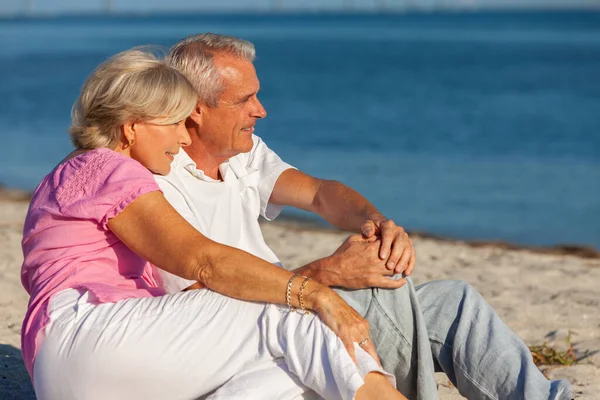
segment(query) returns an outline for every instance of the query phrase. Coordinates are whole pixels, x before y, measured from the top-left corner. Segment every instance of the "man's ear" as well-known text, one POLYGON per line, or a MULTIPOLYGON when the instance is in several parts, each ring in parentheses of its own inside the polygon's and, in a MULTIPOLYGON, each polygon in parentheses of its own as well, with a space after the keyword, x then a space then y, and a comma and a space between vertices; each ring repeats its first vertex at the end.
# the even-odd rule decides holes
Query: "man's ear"
POLYGON ((202 118, 204 114, 204 107, 203 105, 199 100, 196 105, 196 106, 192 112, 189 117, 194 123, 198 125, 202 125, 202 118))

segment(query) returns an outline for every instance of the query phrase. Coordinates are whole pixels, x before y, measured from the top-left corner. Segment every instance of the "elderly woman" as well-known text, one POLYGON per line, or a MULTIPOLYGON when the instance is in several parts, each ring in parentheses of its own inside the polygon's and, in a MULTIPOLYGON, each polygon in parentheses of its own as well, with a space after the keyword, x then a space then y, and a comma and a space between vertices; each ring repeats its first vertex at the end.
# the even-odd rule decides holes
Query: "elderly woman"
MULTIPOLYGON (((87 80, 73 109, 70 132, 76 150, 44 178, 34 193, 24 226, 22 282, 31 297, 22 330, 22 350, 38 399, 192 399, 207 395, 216 399, 223 383, 282 358, 282 368, 291 371, 300 382, 327 399, 404 399, 393 387, 389 376, 378 366, 367 323, 330 289, 304 277, 293 274, 242 251, 209 240, 182 219, 165 200, 151 174, 168 174, 173 156, 190 141, 183 122, 197 103, 196 92, 181 74, 146 51, 132 50, 118 54, 98 67, 87 80), (207 288, 167 295, 154 282, 149 263, 184 278, 197 280, 207 288)), ((276 398, 296 398, 297 393, 273 393, 276 398)), ((252 398, 247 392, 227 398, 252 398)), ((252 388, 250 376, 247 387, 252 388)))

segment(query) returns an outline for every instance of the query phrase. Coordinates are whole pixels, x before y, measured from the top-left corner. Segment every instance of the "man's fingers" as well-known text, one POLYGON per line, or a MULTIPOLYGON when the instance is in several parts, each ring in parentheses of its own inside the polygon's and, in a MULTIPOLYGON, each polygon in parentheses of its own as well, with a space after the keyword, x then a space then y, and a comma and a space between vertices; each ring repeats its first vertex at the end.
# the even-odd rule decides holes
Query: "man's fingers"
POLYGON ((362 242, 365 240, 362 236, 357 234, 352 234, 354 235, 351 235, 345 240, 350 243, 355 242, 362 242))
POLYGON ((376 226, 374 222, 370 220, 368 220, 363 224, 361 228, 361 232, 365 238, 368 238, 375 235, 376 231, 376 226))
POLYGON ((406 254, 406 249, 404 248, 404 244, 399 238, 395 238, 397 239, 392 243, 392 248, 391 253, 386 263, 386 267, 392 271, 396 268, 397 273, 397 268, 401 266, 404 267, 408 264, 402 264, 404 254, 406 254))
POLYGON ((404 273, 405 273, 405 276, 410 276, 412 273, 414 269, 416 262, 416 255, 413 247, 412 255, 409 261, 408 266, 404 273))
POLYGON ((396 275, 396 273, 393 269, 391 270, 390 270, 386 267, 382 264, 380 267, 378 267, 376 271, 373 271, 373 274, 375 274, 379 277, 390 277, 396 275))
POLYGON ((405 285, 406 284, 406 280, 405 278, 397 279, 381 276, 373 286, 374 287, 376 287, 386 289, 397 289, 405 285))
POLYGON ((377 236, 374 235, 368 238, 365 238, 364 236, 357 234, 353 234, 348 237, 345 242, 348 243, 360 243, 367 244, 376 242, 378 240, 377 236))
POLYGON ((368 238, 363 239, 361 240, 365 243, 374 243, 378 241, 380 239, 375 235, 372 236, 368 238))
POLYGON ((409 247, 405 247, 401 257, 399 261, 395 270, 397 274, 403 273, 408 268, 409 262, 412 256, 413 252, 412 247, 408 246, 409 247))
POLYGON ((391 250, 393 241, 396 238, 392 231, 384 226, 382 226, 381 231, 381 244, 379 254, 380 259, 384 260, 388 258, 391 250))
POLYGON ((406 242, 407 246, 405 248, 399 264, 396 269, 395 272, 399 274, 404 273, 406 277, 411 274, 414 267, 415 259, 415 253, 412 241, 407 235, 406 237, 406 242))

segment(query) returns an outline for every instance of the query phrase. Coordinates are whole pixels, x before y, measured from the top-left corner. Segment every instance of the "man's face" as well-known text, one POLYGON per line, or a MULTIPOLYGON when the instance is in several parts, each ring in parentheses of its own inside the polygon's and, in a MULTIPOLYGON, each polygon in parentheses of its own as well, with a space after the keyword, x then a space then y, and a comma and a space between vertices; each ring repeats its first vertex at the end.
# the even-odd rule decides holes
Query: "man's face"
POLYGON ((201 123, 199 129, 199 135, 203 144, 212 156, 229 158, 241 153, 249 152, 253 146, 252 135, 256 120, 266 116, 266 112, 257 96, 260 86, 253 63, 227 54, 215 54, 214 61, 223 83, 224 90, 219 99, 217 107, 201 106, 201 123))

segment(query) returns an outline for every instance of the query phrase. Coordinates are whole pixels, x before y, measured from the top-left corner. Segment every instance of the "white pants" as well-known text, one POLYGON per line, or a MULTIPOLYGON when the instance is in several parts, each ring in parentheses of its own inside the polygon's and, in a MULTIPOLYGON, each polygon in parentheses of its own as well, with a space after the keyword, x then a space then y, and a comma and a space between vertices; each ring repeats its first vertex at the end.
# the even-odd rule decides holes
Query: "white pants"
MULTIPOLYGON (((34 364, 34 385, 38 400, 101 399, 162 399, 289 399, 303 398, 307 386, 326 399, 352 399, 369 371, 384 372, 368 354, 356 345, 357 365, 352 361, 339 338, 313 314, 307 315, 288 311, 286 307, 236 300, 205 289, 178 293, 154 298, 129 299, 117 302, 95 305, 88 302, 88 294, 71 289, 53 296, 50 305, 50 323, 34 364)), ((393 384, 394 378, 386 374, 393 384)))

